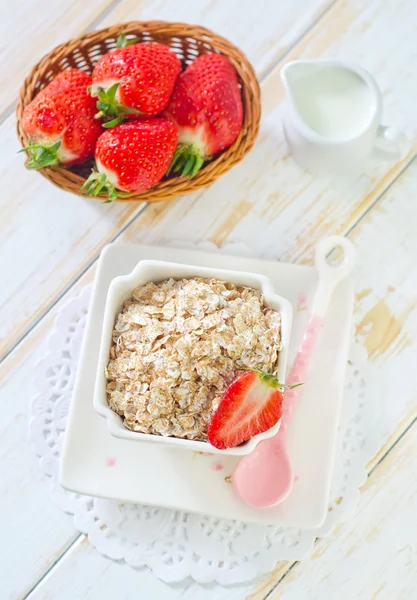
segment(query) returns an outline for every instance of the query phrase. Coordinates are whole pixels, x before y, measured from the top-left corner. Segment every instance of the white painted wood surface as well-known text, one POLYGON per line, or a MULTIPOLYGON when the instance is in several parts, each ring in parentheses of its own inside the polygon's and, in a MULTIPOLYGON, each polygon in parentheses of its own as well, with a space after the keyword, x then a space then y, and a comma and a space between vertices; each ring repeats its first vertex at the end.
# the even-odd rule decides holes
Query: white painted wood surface
POLYGON ((6 114, 26 69, 49 48, 82 30, 123 20, 161 18, 201 23, 225 35, 244 49, 262 77, 271 71, 263 83, 264 118, 258 143, 246 160, 204 193, 155 206, 106 206, 64 194, 33 173, 27 173, 14 153, 17 148, 12 115, 0 125, 3 193, 0 202, 2 284, 0 293, 2 353, 11 352, 0 365, 2 419, 0 423, 0 531, 1 599, 30 597, 38 599, 183 598, 203 600, 284 598, 288 599, 417 598, 417 570, 412 526, 417 488, 415 468, 417 382, 407 375, 417 365, 417 280, 415 231, 417 220, 414 189, 417 181, 415 100, 417 89, 415 74, 417 5, 412 1, 347 0, 282 3, 222 3, 215 1, 169 3, 163 0, 82 3, 78 1, 41 9, 36 1, 18 3, 13 14, 3 19, 0 29, 8 54, 6 85, 0 98, 0 111, 6 114), (75 531, 70 518, 56 509, 50 501, 48 485, 27 443, 27 406, 33 391, 31 378, 60 304, 94 277, 94 261, 102 245, 113 239, 157 243, 175 240, 245 241, 257 254, 301 262, 309 261, 315 240, 328 232, 348 233, 358 246, 360 259, 355 278, 357 340, 369 350, 371 376, 383 380, 378 423, 381 447, 356 514, 318 545, 314 557, 295 566, 282 562, 269 576, 251 584, 225 589, 218 586, 199 586, 190 581, 171 587, 159 581, 147 570, 136 571, 104 559, 75 531), (385 120, 407 128, 414 148, 400 164, 370 164, 358 180, 333 187, 300 171, 287 154, 280 127, 283 94, 279 79, 279 67, 284 59, 337 55, 357 60, 374 73, 384 93, 385 120), (12 30, 21 31, 21 53, 12 52, 7 44, 12 30), (387 542, 395 531, 396 543, 387 542), (36 33, 36 50, 30 45, 36 33))
POLYGON ((416 550, 414 529, 411 525, 415 520, 417 501, 414 476, 417 466, 417 431, 414 427, 391 452, 381 465, 372 474, 363 489, 361 499, 354 514, 349 522, 336 528, 329 538, 318 542, 311 559, 295 566, 269 596, 267 600, 324 600, 336 598, 340 600, 413 600, 417 594, 416 550))
POLYGON ((48 52, 58 45, 89 28, 104 17, 108 8, 115 4, 114 0, 91 0, 84 2, 69 0, 60 0, 56 2, 46 3, 42 0, 16 0, 12 3, 2 0, 1 4, 2 12, 2 18, 0 22, 0 55, 2 59, 2 84, 0 90, 0 119, 7 113, 12 110, 19 89, 30 68, 48 52))
MULTIPOLYGON (((8 352, 53 303, 97 257, 101 248, 119 234, 145 206, 136 204, 108 205, 70 195, 56 188, 36 173, 26 171, 23 167, 24 157, 15 155, 19 148, 15 133, 15 117, 11 114, 0 127, 0 155, 5 158, 0 168, 0 177, 8 193, 0 198, 0 221, 4 243, 0 246, 0 262, 6 265, 5 284, 0 290, 0 308, 5 318, 0 341, 0 355, 8 352), (9 256, 15 256, 18 264, 10 265, 9 256)), ((211 27, 219 33, 228 35, 233 28, 233 41, 244 49, 261 75, 269 70, 289 48, 329 5, 329 0, 313 0, 271 4, 266 0, 256 3, 246 2, 243 7, 237 0, 221 3, 210 0, 184 0, 180 3, 151 0, 143 3, 113 1, 115 11, 109 11, 103 19, 91 17, 91 24, 98 27, 124 20, 163 19, 193 21, 211 27), (308 9, 302 8, 307 3, 308 9)), ((85 18, 78 31, 59 22, 60 42, 90 26, 85 18)), ((39 18, 36 2, 29 2, 32 11, 27 11, 26 20, 33 26, 39 18)), ((71 12, 83 2, 72 2, 71 12)))

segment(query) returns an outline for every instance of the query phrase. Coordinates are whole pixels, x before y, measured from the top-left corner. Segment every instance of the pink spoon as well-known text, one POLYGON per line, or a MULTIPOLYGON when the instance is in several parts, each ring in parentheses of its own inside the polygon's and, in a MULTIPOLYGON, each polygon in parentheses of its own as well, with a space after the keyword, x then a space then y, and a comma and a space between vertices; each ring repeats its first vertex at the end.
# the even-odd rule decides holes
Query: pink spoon
MULTIPOLYGON (((287 449, 287 436, 289 424, 302 386, 284 390, 283 414, 279 431, 275 436, 259 443, 253 452, 243 457, 238 464, 232 476, 233 491, 247 504, 256 508, 267 508, 282 502, 288 495, 293 487, 294 477, 287 449)), ((353 267, 356 252, 354 247, 346 238, 339 236, 331 236, 318 243, 315 253, 315 263, 318 273, 318 281, 308 322, 298 349, 286 383, 291 386, 305 381, 306 374, 331 297, 337 284, 349 274, 353 267), (343 261, 334 267, 327 262, 328 253, 339 247, 343 252, 343 261)))

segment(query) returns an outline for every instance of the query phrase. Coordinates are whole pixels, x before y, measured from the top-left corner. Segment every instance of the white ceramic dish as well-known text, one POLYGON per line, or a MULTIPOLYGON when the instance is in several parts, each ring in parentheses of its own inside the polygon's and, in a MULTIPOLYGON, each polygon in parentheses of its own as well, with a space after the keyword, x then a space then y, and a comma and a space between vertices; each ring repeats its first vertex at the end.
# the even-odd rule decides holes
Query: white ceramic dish
POLYGON ((105 421, 93 408, 94 375, 96 371, 106 294, 111 281, 120 274, 128 274, 140 260, 157 259, 208 267, 257 272, 268 277, 293 305, 294 315, 288 359, 290 364, 304 329, 308 313, 306 307, 316 285, 316 270, 310 267, 196 251, 158 247, 113 244, 105 249, 100 258, 94 286, 94 296, 89 307, 85 338, 82 346, 66 431, 60 467, 60 482, 66 489, 89 496, 114 498, 129 502, 160 506, 239 520, 306 528, 319 526, 327 513, 330 481, 332 471, 346 365, 351 337, 353 294, 350 280, 345 281, 336 289, 327 313, 324 328, 289 430, 289 455, 297 480, 288 498, 281 504, 270 509, 256 510, 245 505, 236 498, 227 480, 240 457, 226 456, 207 456, 163 445, 138 443, 116 438, 110 434, 105 421))
MULTIPOLYGON (((160 436, 131 431, 124 426, 122 418, 109 408, 106 395, 106 380, 104 372, 109 360, 109 352, 112 341, 112 333, 116 319, 126 299, 130 298, 134 289, 150 281, 155 283, 171 278, 178 279, 195 277, 212 278, 261 290, 264 297, 265 305, 281 313, 281 330, 282 348, 278 358, 278 371, 281 383, 285 383, 288 351, 290 340, 293 312, 291 303, 281 296, 277 295, 271 282, 266 276, 238 271, 211 268, 152 260, 143 260, 138 263, 129 275, 119 276, 112 280, 108 289, 104 314, 94 392, 94 409, 106 419, 109 432, 116 437, 142 442, 148 442, 187 450, 234 455, 238 456, 250 453, 260 441, 276 434, 279 428, 280 422, 267 431, 254 437, 249 441, 234 448, 219 450, 207 442, 160 436)), ((96 286, 95 294, 101 293, 96 286)), ((88 335, 96 335, 90 331, 88 335)))

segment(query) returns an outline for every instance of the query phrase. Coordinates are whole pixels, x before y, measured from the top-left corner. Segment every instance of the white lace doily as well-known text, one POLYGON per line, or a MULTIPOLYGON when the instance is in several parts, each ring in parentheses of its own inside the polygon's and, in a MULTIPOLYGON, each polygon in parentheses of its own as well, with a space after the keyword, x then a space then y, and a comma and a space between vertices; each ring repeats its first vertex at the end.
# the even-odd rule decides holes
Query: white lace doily
POLYGON ((73 515, 75 528, 88 536, 90 542, 100 553, 114 560, 124 560, 133 567, 148 566, 161 579, 167 582, 178 581, 190 576, 199 583, 217 582, 223 584, 246 582, 258 575, 270 571, 279 560, 298 560, 307 557, 312 550, 316 538, 327 535, 335 523, 345 517, 357 503, 360 487, 367 478, 365 466, 377 450, 374 427, 375 415, 372 401, 371 378, 365 350, 356 344, 352 349, 348 368, 337 452, 331 489, 329 511, 324 524, 317 530, 302 530, 246 523, 140 505, 130 504, 78 495, 65 490, 58 484, 58 469, 63 437, 86 317, 90 290, 88 285, 79 296, 72 298, 61 308, 48 343, 48 353, 37 367, 35 380, 37 393, 31 405, 30 438, 43 471, 52 478, 52 500, 64 511, 73 515))

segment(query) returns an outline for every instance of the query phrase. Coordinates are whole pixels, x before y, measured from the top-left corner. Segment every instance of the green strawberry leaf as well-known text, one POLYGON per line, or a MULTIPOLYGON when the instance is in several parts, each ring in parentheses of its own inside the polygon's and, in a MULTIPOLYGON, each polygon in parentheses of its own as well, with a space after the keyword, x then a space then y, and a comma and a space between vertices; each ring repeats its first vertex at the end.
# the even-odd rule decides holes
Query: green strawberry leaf
POLYGON ((88 197, 95 197, 102 193, 107 193, 108 199, 103 202, 108 203, 118 198, 118 193, 116 189, 107 179, 106 174, 97 172, 93 168, 92 172, 81 188, 81 193, 88 197))
POLYGON ((44 144, 30 144, 17 152, 29 152, 30 158, 26 164, 27 168, 32 169, 40 169, 49 166, 59 165, 60 163, 57 153, 61 145, 61 140, 49 146, 44 144))
POLYGON ((118 87, 119 87, 120 83, 121 82, 116 82, 118 83, 114 83, 106 92, 107 100, 110 104, 113 104, 114 103, 118 87))
POLYGON ((199 148, 194 144, 179 144, 177 147, 170 165, 166 173, 168 176, 172 171, 183 176, 189 176, 191 179, 200 170, 204 163, 204 157, 201 156, 199 148))
POLYGON ((109 201, 112 202, 112 201, 117 199, 118 198, 118 194, 115 188, 113 188, 109 190, 109 201))
POLYGON ((118 111, 119 109, 120 113, 124 115, 125 113, 126 115, 133 114, 145 114, 137 109, 127 106, 120 104, 118 106, 118 111))
POLYGON ((102 119, 104 128, 111 128, 123 122, 126 117, 131 114, 140 114, 142 112, 132 107, 126 106, 118 102, 116 98, 118 87, 119 89, 120 82, 115 82, 107 91, 102 88, 99 88, 96 105, 99 112, 95 115, 94 119, 102 119))
POLYGON ((120 117, 116 117, 115 119, 103 123, 103 127, 107 129, 112 128, 116 126, 121 123, 122 123, 123 119, 120 117))
POLYGON ((199 155, 197 155, 194 167, 190 173, 190 179, 194 177, 199 170, 200 170, 204 163, 204 159, 199 155))
POLYGON ((135 36, 134 38, 129 39, 128 40, 124 34, 120 34, 117 39, 116 42, 116 47, 119 48, 125 47, 131 45, 137 44, 139 42, 139 38, 135 36))
POLYGON ((180 155, 174 167, 174 172, 177 173, 181 173, 184 167, 185 167, 185 163, 187 162, 187 155, 184 153, 180 155))
POLYGON ((196 159, 196 155, 191 154, 188 158, 185 163, 184 169, 182 171, 181 176, 185 176, 192 172, 193 169, 195 164, 196 159))
POLYGON ((288 385, 280 383, 276 375, 263 371, 255 367, 253 368, 246 368, 242 370, 247 371, 251 371, 257 374, 262 383, 266 383, 269 387, 281 389, 293 389, 303 385, 303 383, 299 383, 288 385))

